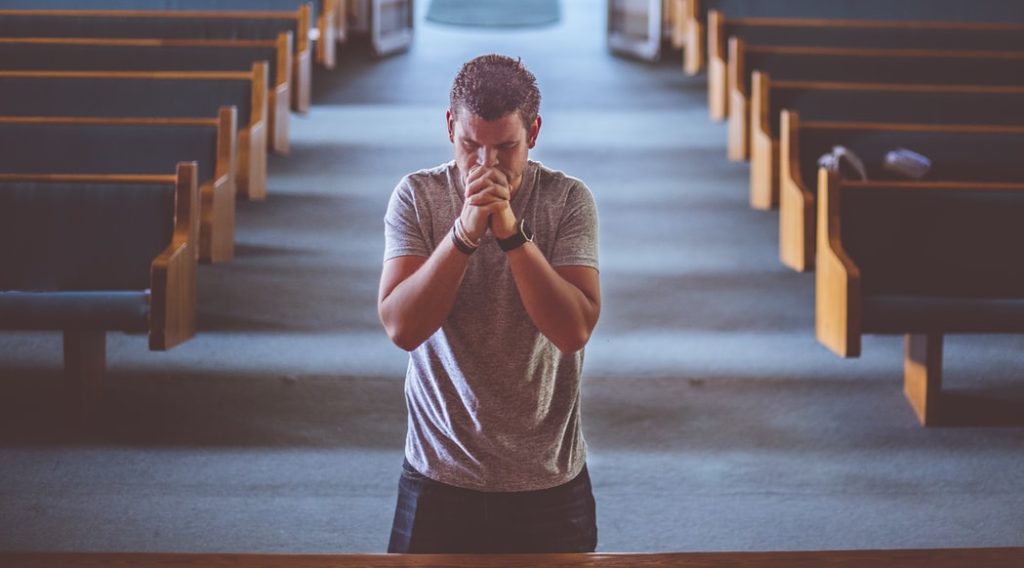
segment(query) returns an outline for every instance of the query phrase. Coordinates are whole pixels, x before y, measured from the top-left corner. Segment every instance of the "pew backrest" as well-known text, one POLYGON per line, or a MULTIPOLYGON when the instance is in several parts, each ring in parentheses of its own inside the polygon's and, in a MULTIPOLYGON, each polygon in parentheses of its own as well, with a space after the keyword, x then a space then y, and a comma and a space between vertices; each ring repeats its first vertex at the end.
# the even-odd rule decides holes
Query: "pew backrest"
POLYGON ((221 156, 230 155, 231 149, 220 148, 225 144, 233 144, 229 137, 220 135, 221 120, 217 118, 137 119, 63 117, 18 117, 0 116, 0 145, 6 149, 0 156, 0 172, 27 174, 62 173, 69 174, 152 174, 169 171, 182 161, 196 161, 199 184, 231 174, 230 164, 217 164, 221 156))
POLYGON ((273 40, 282 32, 291 32, 295 41, 295 52, 309 51, 310 5, 304 4, 294 11, 208 11, 198 10, 164 11, 132 9, 120 10, 86 9, 62 10, 30 9, 0 9, 0 37, 89 37, 187 39, 256 39, 273 40))
POLYGON ((729 37, 739 37, 750 46, 786 46, 902 49, 1024 51, 1024 23, 1006 23, 920 20, 878 20, 810 18, 731 18, 717 12, 709 16, 708 45, 709 57, 725 60, 729 37))
POLYGON ((726 116, 730 102, 728 96, 730 76, 726 71, 728 67, 728 41, 735 36, 748 50, 754 47, 787 46, 810 48, 891 49, 934 51, 965 51, 1024 52, 1024 24, 963 22, 879 20, 759 18, 730 19, 717 12, 711 12, 708 21, 708 63, 709 75, 708 90, 713 119, 720 120, 726 116))
POLYGON ((217 116, 220 106, 229 105, 237 106, 239 130, 265 119, 266 63, 256 63, 251 72, 170 72, 42 71, 0 71, 0 115, 21 116, 37 116, 58 115, 64 116, 184 118, 217 116))
POLYGON ((751 72, 757 70, 768 73, 776 80, 812 80, 826 82, 946 84, 1004 86, 1024 86, 1024 51, 943 50, 851 48, 828 48, 789 46, 746 46, 742 40, 733 37, 730 43, 737 56, 730 55, 730 88, 748 96, 751 88, 751 72))
POLYGON ((763 73, 758 72, 765 101, 755 101, 754 106, 765 109, 762 125, 771 136, 777 138, 780 132, 780 117, 783 110, 797 112, 805 120, 836 120, 854 122, 902 122, 944 124, 1024 125, 1024 86, 978 86, 970 85, 883 83, 836 83, 812 81, 778 81, 763 73))
POLYGON ((1021 166, 1021 160, 1024 156, 1024 126, 950 125, 804 121, 794 113, 789 113, 788 152, 792 167, 797 163, 802 179, 817 182, 818 158, 838 145, 850 150, 862 160, 869 180, 900 180, 899 176, 884 167, 887 152, 902 148, 910 150, 926 157, 930 162, 930 168, 923 179, 949 181, 1005 182, 1024 182, 1024 170, 1021 166))
POLYGON ((816 256, 816 206, 819 182, 818 159, 837 145, 851 151, 862 161, 869 180, 880 181, 901 179, 899 174, 885 167, 885 156, 890 151, 905 149, 925 156, 931 163, 922 180, 985 182, 1024 182, 1024 172, 1018 165, 1024 144, 1024 125, 919 124, 821 121, 804 121, 796 111, 784 110, 782 132, 778 146, 778 180, 780 261, 799 272, 811 268, 816 256))
POLYGON ((1020 330, 1021 314, 1005 319, 978 319, 979 306, 1019 305, 1024 296, 1024 263, 1019 262, 1019 243, 1024 242, 1024 183, 946 182, 870 182, 842 181, 822 168, 819 172, 818 241, 816 276, 816 331, 819 341, 841 356, 858 356, 861 333, 897 333, 1000 332, 1020 330), (902 314, 905 321, 896 321, 894 314, 902 314))
MULTIPOLYGON (((62 11, 89 10, 125 11, 180 12, 269 12, 298 13, 305 10, 307 34, 315 38, 322 38, 329 43, 338 33, 338 0, 145 0, 0 0, 0 10, 39 10, 62 11)), ((333 45, 329 56, 333 67, 333 45)), ((324 49, 321 59, 328 55, 324 49)))
POLYGON ((5 268, 0 275, 0 325, 8 329, 122 329, 128 331, 148 330, 151 349, 167 349, 195 335, 196 259, 193 227, 198 221, 198 192, 194 163, 178 164, 176 175, 121 176, 101 175, 46 175, 0 174, 0 260, 5 268))
POLYGON ((274 40, 195 40, 134 38, 130 39, 104 38, 0 37, 0 70, 13 71, 219 71, 250 71, 254 63, 265 60, 268 64, 268 77, 272 87, 289 83, 291 32, 283 32, 274 40))
POLYGON ((855 2, 831 2, 816 0, 686 0, 685 18, 686 38, 686 72, 694 75, 704 68, 706 53, 705 37, 710 42, 710 21, 713 11, 728 19, 754 18, 803 19, 851 19, 866 20, 1024 23, 1024 11, 1019 3, 1002 0, 977 0, 968 2, 961 0, 906 0, 896 3, 889 0, 859 0, 855 2))

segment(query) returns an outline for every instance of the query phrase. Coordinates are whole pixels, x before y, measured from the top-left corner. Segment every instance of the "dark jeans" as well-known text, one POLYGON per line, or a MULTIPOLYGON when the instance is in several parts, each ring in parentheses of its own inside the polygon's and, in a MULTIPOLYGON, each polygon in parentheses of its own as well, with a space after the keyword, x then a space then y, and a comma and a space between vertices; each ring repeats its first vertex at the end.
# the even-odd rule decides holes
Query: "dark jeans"
POLYGON ((388 552, 395 553, 508 553, 591 552, 595 550, 597 539, 595 506, 590 479, 586 468, 572 481, 550 489, 520 492, 482 492, 450 486, 427 478, 405 462, 399 484, 398 499, 388 552))

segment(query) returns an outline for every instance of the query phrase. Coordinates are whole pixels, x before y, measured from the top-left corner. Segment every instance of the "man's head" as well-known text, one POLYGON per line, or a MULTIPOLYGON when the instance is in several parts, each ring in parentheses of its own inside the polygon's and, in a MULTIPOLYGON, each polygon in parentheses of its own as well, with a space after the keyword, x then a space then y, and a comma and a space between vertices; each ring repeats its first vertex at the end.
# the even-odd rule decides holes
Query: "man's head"
POLYGON ((475 166, 497 167, 507 174, 514 190, 518 187, 526 163, 528 151, 535 145, 541 122, 539 114, 540 95, 534 75, 518 60, 505 56, 493 54, 478 57, 466 63, 456 76, 450 94, 450 105, 447 115, 449 138, 455 146, 456 161, 464 176, 475 166))

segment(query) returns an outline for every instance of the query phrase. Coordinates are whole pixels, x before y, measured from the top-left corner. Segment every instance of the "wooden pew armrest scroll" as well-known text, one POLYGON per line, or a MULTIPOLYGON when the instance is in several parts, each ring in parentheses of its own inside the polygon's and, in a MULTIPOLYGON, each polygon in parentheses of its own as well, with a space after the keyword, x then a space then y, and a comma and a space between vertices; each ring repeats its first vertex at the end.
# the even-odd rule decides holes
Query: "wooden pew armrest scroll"
POLYGON ((815 255, 816 195, 808 186, 802 176, 800 161, 800 121, 798 112, 782 109, 780 119, 780 132, 778 165, 779 169, 779 217, 780 259, 784 265, 801 272, 813 268, 815 255))
POLYGON ((770 82, 769 75, 753 70, 750 104, 750 123, 751 127, 750 140, 750 207, 764 210, 776 208, 779 203, 778 178, 778 157, 779 149, 778 140, 771 135, 770 104, 769 98, 770 82))
POLYGON ((684 54, 684 72, 689 75, 696 75, 702 71, 704 67, 705 52, 704 39, 705 31, 699 17, 700 9, 698 0, 685 0, 681 16, 684 20, 686 46, 684 54))
POLYGON ((727 76, 728 108, 728 156, 731 161, 746 161, 749 156, 749 100, 745 76, 749 71, 746 64, 746 47, 745 42, 735 36, 729 39, 729 51, 727 76))
POLYGON ((716 10, 708 12, 707 53, 709 112, 710 118, 715 121, 724 121, 728 115, 729 96, 728 89, 728 55, 726 43, 726 38, 722 37, 724 30, 724 16, 716 10))
POLYGON ((841 199, 839 178, 822 167, 818 175, 818 203, 817 258, 815 270, 815 325, 817 340, 841 357, 856 357, 860 355, 861 343, 861 282, 859 269, 843 248, 841 241, 839 208, 841 199))
POLYGON ((151 350, 166 350, 187 340, 195 335, 197 324, 197 266, 196 243, 193 236, 199 223, 198 167, 195 162, 184 162, 177 165, 174 230, 171 243, 151 264, 151 306, 149 343, 151 350))

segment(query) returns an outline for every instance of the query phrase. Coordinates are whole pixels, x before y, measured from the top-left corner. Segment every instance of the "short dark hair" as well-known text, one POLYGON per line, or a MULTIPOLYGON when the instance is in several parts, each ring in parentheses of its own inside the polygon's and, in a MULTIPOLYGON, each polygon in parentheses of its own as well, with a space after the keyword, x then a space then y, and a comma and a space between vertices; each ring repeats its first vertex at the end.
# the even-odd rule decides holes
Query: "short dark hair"
POLYGON ((540 95, 535 76, 522 64, 521 60, 497 54, 490 54, 477 57, 464 64, 454 80, 450 94, 450 110, 454 115, 463 107, 484 120, 496 120, 518 110, 528 132, 539 113, 540 95))

